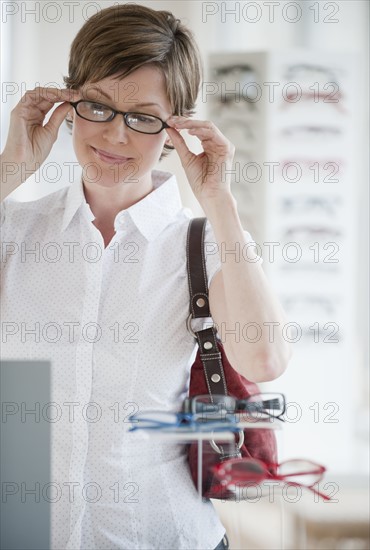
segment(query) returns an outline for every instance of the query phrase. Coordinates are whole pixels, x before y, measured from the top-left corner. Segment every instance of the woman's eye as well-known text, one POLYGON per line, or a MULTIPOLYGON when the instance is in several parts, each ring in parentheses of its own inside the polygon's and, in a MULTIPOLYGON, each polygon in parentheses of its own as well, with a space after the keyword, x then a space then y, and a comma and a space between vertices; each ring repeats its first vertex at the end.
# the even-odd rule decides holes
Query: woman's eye
POLYGON ((133 118, 135 121, 140 122, 147 123, 151 123, 155 122, 156 119, 148 115, 135 114, 133 118))
POLYGON ((90 103, 89 105, 89 109, 96 114, 105 114, 111 110, 107 107, 101 104, 97 103, 90 103))
POLYGON ((104 110, 106 109, 103 105, 99 104, 93 104, 92 108, 96 110, 104 110))

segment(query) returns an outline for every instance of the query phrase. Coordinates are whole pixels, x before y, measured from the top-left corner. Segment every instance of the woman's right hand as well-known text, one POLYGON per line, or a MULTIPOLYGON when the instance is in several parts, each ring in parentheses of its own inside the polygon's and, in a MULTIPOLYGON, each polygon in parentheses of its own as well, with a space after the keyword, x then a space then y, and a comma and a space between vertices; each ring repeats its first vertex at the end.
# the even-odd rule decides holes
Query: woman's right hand
MULTIPOLYGON (((80 92, 75 90, 39 87, 26 92, 19 102, 11 112, 9 132, 5 147, 2 155, 2 163, 12 163, 14 177, 16 171, 15 166, 19 167, 18 179, 20 184, 39 168, 48 156, 57 138, 59 129, 68 112, 72 108, 69 102, 80 99, 80 92), (45 117, 56 103, 62 103, 53 112, 46 124, 44 126, 45 117)), ((8 174, 13 171, 9 169, 8 174)))

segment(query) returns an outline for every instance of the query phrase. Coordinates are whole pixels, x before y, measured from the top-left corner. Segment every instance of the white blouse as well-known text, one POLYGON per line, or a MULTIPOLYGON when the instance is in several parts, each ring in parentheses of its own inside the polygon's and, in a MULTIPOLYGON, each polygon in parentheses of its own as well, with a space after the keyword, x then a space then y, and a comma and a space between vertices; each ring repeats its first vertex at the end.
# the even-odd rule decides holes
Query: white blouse
MULTIPOLYGON (((38 200, 21 204, 9 198, 2 202, 1 311, 2 359, 46 359, 51 361, 51 405, 48 409, 51 426, 51 485, 48 490, 51 509, 51 549, 214 549, 226 532, 211 502, 200 502, 189 473, 184 445, 146 437, 138 432, 129 432, 129 415, 142 410, 179 410, 188 388, 190 369, 197 351, 196 343, 185 327, 190 305, 186 265, 186 238, 191 211, 182 207, 175 177, 163 172, 153 171, 153 192, 116 216, 114 225, 116 233, 105 249, 101 233, 91 222, 94 216, 84 197, 81 175, 73 184, 38 200)), ((221 266, 214 235, 208 221, 206 234, 207 250, 206 261, 209 283, 221 266)))

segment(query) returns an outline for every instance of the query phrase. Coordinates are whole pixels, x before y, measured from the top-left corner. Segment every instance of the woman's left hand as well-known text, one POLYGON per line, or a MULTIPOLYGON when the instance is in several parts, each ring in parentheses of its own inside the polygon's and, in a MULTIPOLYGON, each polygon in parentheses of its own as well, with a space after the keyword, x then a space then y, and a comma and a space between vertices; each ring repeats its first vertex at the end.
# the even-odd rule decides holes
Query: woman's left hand
POLYGON ((224 197, 225 193, 231 195, 230 184, 230 173, 235 150, 234 146, 212 122, 195 120, 184 117, 173 117, 166 121, 172 127, 166 130, 179 156, 189 182, 194 193, 202 207, 210 200, 224 197), (197 155, 190 151, 179 131, 186 130, 200 140, 204 151, 197 155))

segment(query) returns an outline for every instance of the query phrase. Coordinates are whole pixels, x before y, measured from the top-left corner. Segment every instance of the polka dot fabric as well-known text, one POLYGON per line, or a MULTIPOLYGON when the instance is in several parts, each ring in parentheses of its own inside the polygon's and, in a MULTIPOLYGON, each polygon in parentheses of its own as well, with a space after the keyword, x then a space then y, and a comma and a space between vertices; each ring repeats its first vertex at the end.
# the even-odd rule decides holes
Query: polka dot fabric
MULTIPOLYGON (((196 355, 196 343, 186 329, 189 301, 186 267, 186 235, 192 212, 182 207, 175 176, 156 170, 153 174, 153 191, 139 202, 115 216, 115 236, 105 249, 101 233, 92 223, 94 216, 85 200, 81 178, 69 186, 33 202, 21 203, 8 199, 2 202, 1 315, 2 337, 1 355, 3 359, 46 359, 51 361, 51 400, 55 417, 51 424, 52 442, 51 449, 52 481, 51 526, 51 549, 212 549, 220 542, 225 531, 211 503, 200 501, 191 481, 184 446, 178 443, 146 438, 141 434, 128 431, 130 414, 143 410, 178 410, 187 391, 190 369, 196 355)), ((205 241, 210 244, 206 260, 209 282, 222 265, 211 226, 208 222, 205 241)))

